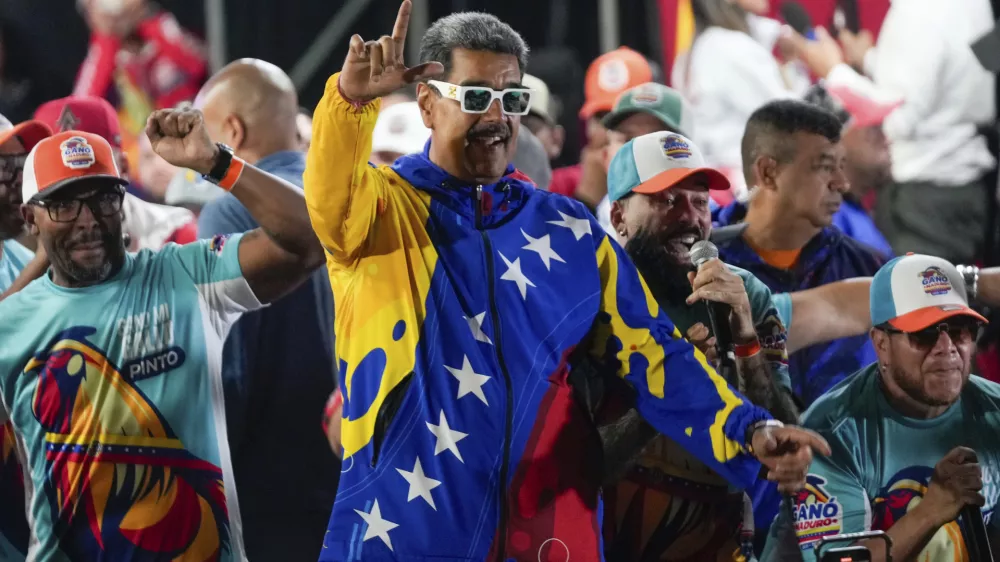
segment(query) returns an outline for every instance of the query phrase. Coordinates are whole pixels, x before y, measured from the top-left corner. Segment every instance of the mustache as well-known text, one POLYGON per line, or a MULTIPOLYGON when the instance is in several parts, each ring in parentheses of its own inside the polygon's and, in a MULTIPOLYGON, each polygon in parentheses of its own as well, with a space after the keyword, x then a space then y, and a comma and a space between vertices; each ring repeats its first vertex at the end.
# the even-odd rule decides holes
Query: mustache
POLYGON ((72 250, 80 246, 96 242, 101 242, 107 246, 111 238, 111 234, 98 230, 94 230, 92 231, 84 232, 77 236, 71 239, 66 241, 65 246, 66 250, 72 250))
POLYGON ((487 124, 478 125, 469 130, 467 137, 469 140, 483 137, 499 137, 505 139, 505 140, 511 136, 510 128, 505 123, 485 123, 487 124))
POLYGON ((680 224, 672 228, 666 229, 656 237, 665 242, 687 235, 694 235, 697 240, 703 240, 707 238, 706 234, 700 226, 691 224, 680 224))

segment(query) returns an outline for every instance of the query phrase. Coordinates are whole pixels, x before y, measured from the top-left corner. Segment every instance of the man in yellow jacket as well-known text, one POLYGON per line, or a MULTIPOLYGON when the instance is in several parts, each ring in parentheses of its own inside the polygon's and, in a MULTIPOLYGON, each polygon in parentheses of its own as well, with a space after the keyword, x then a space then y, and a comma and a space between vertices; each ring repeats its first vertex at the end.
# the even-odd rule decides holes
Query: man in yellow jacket
MULTIPOLYGON (((814 448, 826 453, 826 444, 813 433, 779 424, 727 386, 658 308, 632 264, 580 203, 536 189, 510 165, 520 118, 529 109, 531 92, 520 85, 528 49, 519 35, 493 15, 457 12, 436 22, 422 38, 421 65, 407 69, 402 55, 411 2, 404 0, 392 34, 367 43, 354 35, 342 72, 331 77, 317 110, 305 177, 305 192, 313 225, 325 248, 336 307, 337 354, 342 372, 344 469, 320 560, 472 560, 601 559, 599 525, 600 444, 593 420, 604 392, 631 393, 640 415, 737 486, 748 486, 764 468, 790 492, 801 485, 814 448), (416 80, 422 118, 433 134, 423 153, 401 157, 392 166, 372 167, 368 162, 380 97, 416 80), (572 369, 579 355, 589 353, 609 368, 605 374, 572 369)), ((642 178, 654 185, 664 178, 642 178)))

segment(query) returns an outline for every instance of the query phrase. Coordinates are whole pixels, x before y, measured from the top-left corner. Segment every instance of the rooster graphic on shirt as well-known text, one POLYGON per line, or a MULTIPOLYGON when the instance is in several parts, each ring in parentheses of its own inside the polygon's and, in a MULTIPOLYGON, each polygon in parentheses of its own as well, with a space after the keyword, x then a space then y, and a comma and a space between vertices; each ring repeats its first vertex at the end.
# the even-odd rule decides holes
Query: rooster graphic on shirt
POLYGON ((26 376, 38 377, 32 401, 33 415, 45 430, 45 490, 61 549, 73 560, 217 560, 229 546, 229 522, 221 469, 187 451, 156 407, 110 360, 87 340, 97 329, 77 326, 59 333, 42 352, 37 353, 23 370, 26 376))

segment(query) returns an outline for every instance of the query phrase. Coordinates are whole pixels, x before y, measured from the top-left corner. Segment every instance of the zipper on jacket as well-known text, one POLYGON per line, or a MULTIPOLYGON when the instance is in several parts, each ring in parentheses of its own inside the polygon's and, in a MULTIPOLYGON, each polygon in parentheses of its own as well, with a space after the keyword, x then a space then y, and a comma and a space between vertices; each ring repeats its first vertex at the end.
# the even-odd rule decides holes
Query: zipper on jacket
POLYGON ((500 518, 498 535, 499 547, 497 551, 497 560, 501 562, 505 559, 506 535, 510 508, 507 493, 507 482, 512 434, 513 414, 513 396, 512 381, 503 357, 501 327, 495 295, 495 282, 494 261, 492 255, 492 246, 483 224, 483 185, 477 185, 476 193, 475 227, 479 231, 483 241, 486 258, 488 297, 494 337, 493 347, 504 381, 506 390, 505 403, 505 423, 503 451, 499 485, 500 518))

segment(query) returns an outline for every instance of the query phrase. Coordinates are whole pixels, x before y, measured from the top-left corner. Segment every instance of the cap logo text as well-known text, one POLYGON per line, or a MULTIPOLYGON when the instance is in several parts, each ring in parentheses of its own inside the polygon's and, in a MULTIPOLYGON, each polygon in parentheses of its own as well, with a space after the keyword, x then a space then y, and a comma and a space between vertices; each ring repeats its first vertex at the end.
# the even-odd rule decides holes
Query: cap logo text
POLYGON ((686 159, 690 157, 692 153, 689 143, 681 137, 676 135, 668 135, 661 138, 661 145, 664 155, 672 159, 686 159))
POLYGON ((661 100, 661 92, 656 88, 648 84, 637 87, 634 91, 632 98, 633 103, 640 105, 653 106, 659 104, 661 100))
POLYGON ((95 164, 96 160, 94 149, 85 138, 76 136, 63 141, 60 145, 60 149, 62 161, 65 166, 71 169, 77 170, 89 168, 95 164))
POLYGON ((921 279, 922 288, 925 293, 933 296, 937 296, 947 294, 952 288, 951 282, 945 273, 939 267, 931 266, 918 274, 921 279))

